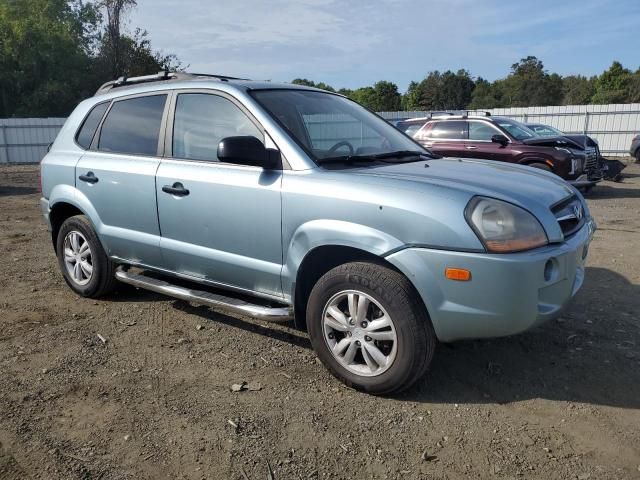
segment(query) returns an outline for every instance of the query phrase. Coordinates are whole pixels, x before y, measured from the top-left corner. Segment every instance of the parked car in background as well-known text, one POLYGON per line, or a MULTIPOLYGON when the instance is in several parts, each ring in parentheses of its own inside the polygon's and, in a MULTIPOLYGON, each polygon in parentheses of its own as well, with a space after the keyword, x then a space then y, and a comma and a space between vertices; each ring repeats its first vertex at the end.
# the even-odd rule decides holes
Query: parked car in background
POLYGON ((608 159, 602 156, 597 140, 588 135, 582 134, 568 134, 548 125, 536 123, 528 123, 525 125, 540 136, 563 136, 575 142, 578 148, 585 150, 590 149, 595 149, 597 154, 598 162, 602 172, 603 179, 617 182, 622 180, 622 172, 627 165, 615 159, 608 159))
MULTIPOLYGON (((73 111, 41 164, 42 208, 64 280, 78 296, 93 298, 108 294, 117 281, 241 315, 276 321, 293 320, 298 328, 308 330, 312 346, 323 364, 346 385, 372 393, 386 394, 408 388, 425 374, 439 341, 514 335, 557 317, 584 283, 586 259, 595 226, 583 196, 553 174, 521 166, 486 161, 439 159, 370 111, 341 95, 307 87, 221 77, 162 72, 158 75, 110 81, 73 111)), ((450 132, 468 127, 451 124, 442 125, 450 132)), ((511 142, 503 132, 499 142, 511 142)))
POLYGON ((589 189, 602 179, 602 170, 598 161, 598 152, 596 147, 584 146, 573 140, 564 136, 540 136, 521 123, 505 117, 493 117, 489 115, 463 115, 440 116, 431 118, 406 120, 400 127, 417 141, 437 154, 444 156, 495 160, 526 165, 554 173, 578 188, 589 189))
POLYGON ((636 162, 640 164, 640 134, 635 136, 632 140, 631 146, 630 149, 630 155, 635 158, 636 162))

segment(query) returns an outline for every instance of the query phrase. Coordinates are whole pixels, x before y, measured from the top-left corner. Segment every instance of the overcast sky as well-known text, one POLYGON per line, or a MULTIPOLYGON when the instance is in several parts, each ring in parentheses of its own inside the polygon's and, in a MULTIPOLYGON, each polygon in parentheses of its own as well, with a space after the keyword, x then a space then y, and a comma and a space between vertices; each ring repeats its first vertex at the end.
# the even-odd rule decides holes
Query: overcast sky
POLYGON ((640 0, 362 0, 231 0, 221 1, 191 0, 138 0, 138 6, 131 16, 130 25, 147 29, 154 47, 166 53, 176 53, 190 71, 282 81, 303 77, 328 83, 337 88, 352 88, 369 85, 378 80, 393 80, 403 92, 410 81, 422 79, 428 71, 465 68, 473 75, 492 80, 507 75, 511 64, 528 55, 534 55, 541 59, 548 70, 562 74, 598 74, 616 60, 633 69, 640 68, 640 0))

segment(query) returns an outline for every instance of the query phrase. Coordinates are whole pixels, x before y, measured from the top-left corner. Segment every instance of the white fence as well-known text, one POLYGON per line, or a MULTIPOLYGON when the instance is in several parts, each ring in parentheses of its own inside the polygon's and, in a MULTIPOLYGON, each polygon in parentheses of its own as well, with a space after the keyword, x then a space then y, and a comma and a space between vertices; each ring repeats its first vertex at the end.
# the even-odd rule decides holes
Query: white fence
MULTIPOLYGON (((560 106, 490 109, 491 114, 509 117, 527 123, 541 123, 550 125, 568 134, 586 134, 594 138, 598 141, 602 154, 609 156, 628 156, 632 139, 635 135, 640 134, 640 104, 630 104, 560 106)), ((430 112, 418 111, 412 112, 380 112, 381 116, 389 120, 427 116, 430 112)))
MULTIPOLYGON (((602 154, 609 156, 627 156, 633 135, 640 134, 640 104, 614 104, 610 105, 562 106, 490 109, 491 114, 514 118, 523 122, 548 124, 568 134, 587 134, 598 140, 602 154)), ((30 118, 26 119, 0 119, 0 163, 38 163, 46 153, 48 145, 53 141, 64 122, 64 118, 30 118)), ((429 112, 419 111, 381 112, 381 116, 389 120, 428 116, 429 112)))
POLYGON ((0 119, 0 163, 38 163, 45 156, 49 144, 53 142, 58 132, 64 123, 65 118, 27 118, 23 119, 0 119))

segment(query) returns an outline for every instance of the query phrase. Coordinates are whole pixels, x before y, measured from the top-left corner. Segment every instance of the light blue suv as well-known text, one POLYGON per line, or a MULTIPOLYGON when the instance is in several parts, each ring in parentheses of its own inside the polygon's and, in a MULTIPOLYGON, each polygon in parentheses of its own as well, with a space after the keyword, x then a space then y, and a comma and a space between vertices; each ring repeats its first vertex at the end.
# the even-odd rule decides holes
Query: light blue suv
POLYGON ((583 284, 585 259, 595 226, 581 194, 553 174, 521 166, 480 160, 440 159, 377 116, 343 96, 311 88, 214 76, 163 73, 110 82, 73 111, 42 164, 42 211, 49 226, 62 273, 69 286, 82 297, 105 296, 118 281, 212 307, 269 320, 291 320, 308 331, 315 351, 326 367, 347 385, 376 394, 387 394, 409 387, 425 373, 438 342, 516 334, 557 316, 583 284))

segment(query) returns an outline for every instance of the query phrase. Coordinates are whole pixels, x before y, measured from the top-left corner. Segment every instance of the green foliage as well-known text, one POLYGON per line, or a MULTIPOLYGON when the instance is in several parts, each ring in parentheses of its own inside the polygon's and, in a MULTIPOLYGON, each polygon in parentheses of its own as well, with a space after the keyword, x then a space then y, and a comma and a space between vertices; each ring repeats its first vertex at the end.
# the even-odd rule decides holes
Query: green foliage
POLYGON ((550 75, 545 71, 543 63, 534 56, 529 56, 512 65, 511 72, 502 83, 502 98, 508 106, 515 107, 558 105, 562 102, 562 78, 556 74, 550 75))
POLYGON ((0 3, 0 117, 19 116, 48 116, 68 114, 77 102, 79 96, 89 93, 82 77, 90 70, 90 59, 88 54, 95 40, 92 36, 97 22, 97 13, 79 2, 67 2, 63 0, 13 0, 0 3))
POLYGON ((385 81, 378 81, 371 87, 365 87, 354 90, 343 89, 338 92, 345 95, 369 109, 376 112, 385 111, 396 111, 402 108, 402 97, 398 90, 397 85, 391 82, 385 81))
POLYGON ((112 43, 102 13, 106 3, 86 3, 81 0, 1 0, 0 5, 0 117, 41 116, 67 116, 79 101, 91 95, 105 81, 121 75, 145 74, 162 70, 179 68, 180 64, 174 56, 161 54, 153 50, 144 30, 136 30, 132 36, 120 34, 118 43, 123 61, 115 65, 110 50, 112 43))
POLYGON ((312 81, 305 78, 295 78, 291 83, 305 86, 312 87, 324 90, 331 92, 335 92, 334 88, 327 84, 323 82, 316 83, 312 81))
POLYGON ((623 67, 620 62, 614 61, 611 67, 598 77, 595 83, 595 92, 592 98, 592 103, 597 104, 623 103, 627 100, 630 84, 632 79, 632 75, 631 71, 623 67))
MULTIPOLYGON (((345 95, 374 111, 415 110, 479 110, 506 107, 520 107, 554 105, 582 105, 592 103, 640 103, 640 69, 633 73, 616 61, 602 75, 589 78, 579 75, 560 76, 546 71, 542 61, 533 56, 528 56, 513 64, 507 77, 490 82, 480 77, 474 80, 467 70, 438 72, 432 70, 422 81, 411 81, 404 96, 398 93, 396 85, 390 82, 382 81, 370 86, 354 89, 341 89, 337 92, 345 95)), ((295 79, 293 83, 321 87, 308 79, 295 79)))
POLYGON ((473 92, 475 85, 468 71, 464 70, 460 70, 456 72, 448 71, 441 73, 437 70, 429 73, 420 83, 412 84, 411 99, 404 103, 409 104, 414 108, 424 110, 456 110, 465 108, 471 101, 473 92))
POLYGON ((471 100, 467 108, 470 109, 489 109, 501 107, 503 106, 502 99, 502 82, 498 81, 491 83, 480 77, 476 81, 471 100))
POLYGON ((565 105, 578 105, 589 104, 594 94, 596 77, 588 78, 578 75, 563 77, 563 99, 562 103, 565 105))

